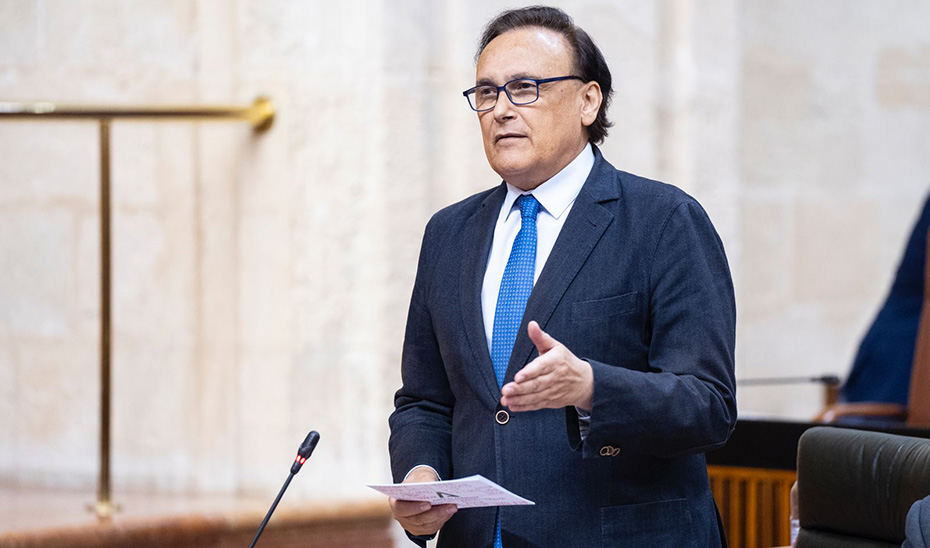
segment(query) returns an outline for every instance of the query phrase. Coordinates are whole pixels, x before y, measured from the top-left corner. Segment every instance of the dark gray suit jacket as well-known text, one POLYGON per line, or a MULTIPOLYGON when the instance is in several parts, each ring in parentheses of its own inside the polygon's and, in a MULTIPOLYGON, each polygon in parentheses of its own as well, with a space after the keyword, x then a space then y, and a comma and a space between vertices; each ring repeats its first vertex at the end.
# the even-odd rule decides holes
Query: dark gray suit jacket
POLYGON ((930 548, 930 496, 925 498, 914 503, 907 515, 905 533, 906 531, 906 539, 901 548, 930 548))
MULTIPOLYGON (((735 306, 731 278, 721 242, 701 205, 677 188, 615 170, 595 147, 596 163, 574 204, 532 292, 508 368, 505 383, 537 354, 525 330, 528 320, 537 320, 543 329, 593 366, 594 391, 590 430, 582 441, 574 407, 512 414, 504 426, 495 421, 501 396, 491 363, 482 320, 480 293, 496 220, 506 192, 504 184, 441 210, 427 224, 409 311, 402 360, 403 387, 396 393, 389 446, 395 482, 417 464, 432 465, 444 479, 480 474, 537 503, 533 506, 503 507, 500 514, 504 548, 615 546, 653 548, 717 547, 724 543, 706 472, 704 452, 724 445, 736 421, 734 372, 735 306)), ((440 532, 440 547, 491 547, 497 508, 461 509, 440 532)))

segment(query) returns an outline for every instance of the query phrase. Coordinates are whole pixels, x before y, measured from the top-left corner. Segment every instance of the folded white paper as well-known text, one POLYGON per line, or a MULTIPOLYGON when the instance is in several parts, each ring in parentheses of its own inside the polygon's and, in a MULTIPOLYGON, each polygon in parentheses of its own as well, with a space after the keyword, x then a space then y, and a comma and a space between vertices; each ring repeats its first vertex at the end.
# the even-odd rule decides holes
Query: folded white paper
POLYGON ((509 491, 480 475, 465 478, 445 481, 402 484, 370 485, 368 487, 394 498, 409 501, 426 501, 433 505, 446 504, 453 504, 460 508, 495 506, 532 505, 536 504, 509 491))

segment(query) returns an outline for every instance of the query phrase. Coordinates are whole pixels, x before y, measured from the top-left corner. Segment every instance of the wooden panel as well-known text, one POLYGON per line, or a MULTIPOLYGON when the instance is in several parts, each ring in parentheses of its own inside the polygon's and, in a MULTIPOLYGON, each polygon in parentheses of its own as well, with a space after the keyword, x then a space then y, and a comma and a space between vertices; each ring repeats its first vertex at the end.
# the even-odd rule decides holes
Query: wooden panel
MULTIPOLYGON (((759 516, 758 494, 761 481, 756 479, 746 480, 745 516, 759 516)), ((758 519, 752 520, 745 520, 745 546, 760 546, 760 524, 758 519)))
POLYGON ((708 466, 711 489, 720 510, 730 548, 768 548, 787 545, 790 540, 790 489, 797 477, 794 471, 726 466, 708 466))
MULTIPOLYGON (((0 533, 0 548, 113 548, 130 546, 134 548, 230 548, 248 546, 264 514, 252 511, 228 511, 220 515, 206 511, 195 511, 187 515, 159 516, 131 519, 117 517, 111 521, 68 527, 54 527, 15 532, 0 533)), ((354 548, 360 546, 368 548, 391 548, 393 544, 390 515, 386 501, 358 503, 335 503, 327 505, 307 505, 296 510, 275 512, 258 544, 264 548, 354 548)))
POLYGON ((745 545, 745 540, 742 534, 745 521, 742 517, 745 512, 745 501, 741 489, 745 482, 740 479, 732 477, 727 478, 728 484, 728 489, 724 492, 727 498, 728 514, 729 522, 724 524, 729 539, 740 539, 740 546, 745 545))

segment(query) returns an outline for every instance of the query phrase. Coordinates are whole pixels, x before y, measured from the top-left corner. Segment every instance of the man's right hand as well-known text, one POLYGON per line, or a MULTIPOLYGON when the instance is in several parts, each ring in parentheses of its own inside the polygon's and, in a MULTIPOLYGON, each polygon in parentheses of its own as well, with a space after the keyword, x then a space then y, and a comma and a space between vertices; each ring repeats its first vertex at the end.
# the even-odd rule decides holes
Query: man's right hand
MULTIPOLYGON (((456 506, 451 504, 432 506, 428 502, 418 501, 406 501, 389 498, 390 504, 394 519, 408 532, 417 536, 426 536, 435 534, 457 510, 456 506)), ((439 481, 436 473, 428 467, 422 466, 415 468, 408 474, 403 483, 413 483, 439 481)))

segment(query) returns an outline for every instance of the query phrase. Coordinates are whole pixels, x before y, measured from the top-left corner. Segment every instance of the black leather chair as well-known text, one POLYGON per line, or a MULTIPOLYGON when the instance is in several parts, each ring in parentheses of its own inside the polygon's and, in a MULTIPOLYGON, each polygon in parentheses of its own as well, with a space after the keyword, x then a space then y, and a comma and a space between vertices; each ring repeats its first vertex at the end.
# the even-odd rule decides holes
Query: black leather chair
POLYGON ((908 511, 914 502, 930 495, 930 440, 890 434, 831 427, 815 427, 804 433, 799 442, 798 457, 798 503, 800 530, 797 541, 797 548, 899 548, 905 537, 905 522, 908 511))

